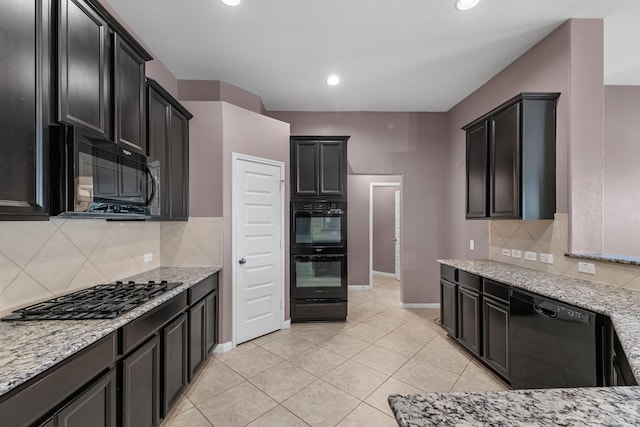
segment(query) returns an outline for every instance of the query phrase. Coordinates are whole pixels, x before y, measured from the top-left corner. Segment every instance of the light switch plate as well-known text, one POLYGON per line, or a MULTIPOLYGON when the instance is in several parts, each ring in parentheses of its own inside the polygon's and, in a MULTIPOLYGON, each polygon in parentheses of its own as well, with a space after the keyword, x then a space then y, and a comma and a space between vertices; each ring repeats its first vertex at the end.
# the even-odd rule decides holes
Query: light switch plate
POLYGON ((474 250, 475 248, 475 241, 473 240, 469 240, 469 248, 470 250, 474 250))
POLYGON ((153 258, 153 253, 145 253, 144 256, 144 261, 145 263, 152 262, 153 258))
POLYGON ((552 264, 554 263, 554 259, 552 254, 540 253, 540 262, 548 264, 552 264))
POLYGON ((595 275, 596 273, 594 264, 585 262, 578 262, 578 271, 583 273, 595 275))
POLYGON ((535 252, 525 251, 525 259, 529 261, 537 261, 537 253, 535 252))
POLYGON ((511 250, 506 248, 503 248, 502 251, 502 255, 505 256, 511 256, 511 250))
POLYGON ((520 250, 513 249, 512 251, 511 249, 511 256, 514 258, 521 258, 522 256, 522 254, 520 250))

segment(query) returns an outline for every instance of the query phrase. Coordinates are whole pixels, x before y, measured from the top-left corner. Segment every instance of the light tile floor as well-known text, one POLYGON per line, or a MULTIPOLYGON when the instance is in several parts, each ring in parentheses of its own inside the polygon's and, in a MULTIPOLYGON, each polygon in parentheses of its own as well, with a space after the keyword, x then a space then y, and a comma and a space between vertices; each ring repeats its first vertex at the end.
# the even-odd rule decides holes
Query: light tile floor
POLYGON ((161 427, 286 426, 396 426, 386 399, 389 394, 402 393, 503 390, 508 387, 448 337, 433 320, 439 316, 438 310, 420 309, 403 309, 399 307, 399 283, 391 278, 375 275, 373 290, 349 292, 348 322, 293 324, 290 329, 278 331, 243 344, 231 351, 211 358, 163 423, 161 427))

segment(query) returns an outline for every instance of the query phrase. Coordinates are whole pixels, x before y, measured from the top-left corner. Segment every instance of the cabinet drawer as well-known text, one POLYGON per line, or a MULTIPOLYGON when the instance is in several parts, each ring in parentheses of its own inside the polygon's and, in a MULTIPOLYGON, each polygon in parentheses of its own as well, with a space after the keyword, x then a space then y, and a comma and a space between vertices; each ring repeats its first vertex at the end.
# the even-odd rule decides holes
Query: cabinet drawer
POLYGON ((295 320, 341 320, 346 318, 347 314, 347 302, 323 302, 303 303, 291 302, 291 317, 295 320))
POLYGON ((140 344, 147 338, 154 334, 163 326, 181 312, 187 308, 187 293, 183 292, 139 318, 121 328, 121 341, 119 354, 123 356, 140 344))
POLYGON ((509 286, 485 278, 483 281, 483 289, 484 295, 498 300, 508 305, 509 301, 509 286))
POLYGON ((481 289, 481 279, 479 276, 460 270, 458 273, 458 283, 462 286, 480 291, 481 289))
POLYGON ((446 280, 450 282, 455 283, 457 282, 457 271, 455 268, 445 265, 441 265, 441 277, 446 280))
POLYGON ((188 289, 188 303, 190 306, 197 302, 211 292, 217 289, 218 277, 218 273, 217 273, 203 280, 197 284, 188 289))

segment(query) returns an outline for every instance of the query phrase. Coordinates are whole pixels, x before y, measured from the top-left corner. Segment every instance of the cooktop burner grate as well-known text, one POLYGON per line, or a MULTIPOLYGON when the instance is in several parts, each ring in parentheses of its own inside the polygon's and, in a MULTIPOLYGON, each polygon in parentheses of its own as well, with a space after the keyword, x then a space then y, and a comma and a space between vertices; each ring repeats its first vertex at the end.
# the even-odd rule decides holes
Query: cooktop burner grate
POLYGON ((182 284, 163 281, 159 283, 151 281, 147 283, 136 283, 131 281, 126 283, 120 282, 113 284, 99 285, 13 311, 9 316, 1 319, 6 321, 27 320, 70 320, 93 319, 109 319, 117 317, 182 284))

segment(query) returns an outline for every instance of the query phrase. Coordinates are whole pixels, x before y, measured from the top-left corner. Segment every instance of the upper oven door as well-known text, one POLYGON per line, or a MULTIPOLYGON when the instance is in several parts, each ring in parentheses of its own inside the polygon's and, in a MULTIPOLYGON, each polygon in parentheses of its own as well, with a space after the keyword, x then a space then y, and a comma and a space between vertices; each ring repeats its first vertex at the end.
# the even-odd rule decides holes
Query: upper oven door
POLYGON ((344 253, 346 250, 346 212, 343 208, 321 209, 299 209, 299 207, 292 210, 292 217, 293 231, 292 235, 293 251, 298 254, 327 253, 344 253))

